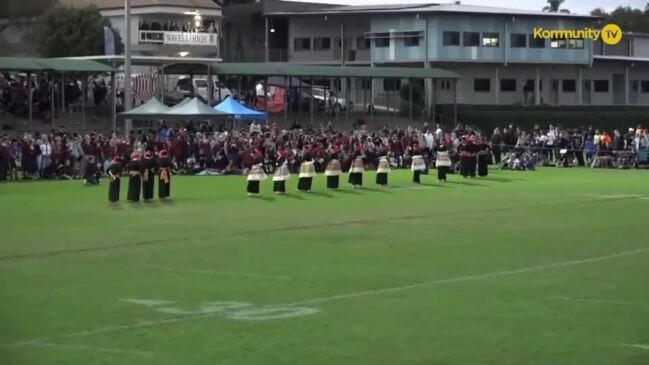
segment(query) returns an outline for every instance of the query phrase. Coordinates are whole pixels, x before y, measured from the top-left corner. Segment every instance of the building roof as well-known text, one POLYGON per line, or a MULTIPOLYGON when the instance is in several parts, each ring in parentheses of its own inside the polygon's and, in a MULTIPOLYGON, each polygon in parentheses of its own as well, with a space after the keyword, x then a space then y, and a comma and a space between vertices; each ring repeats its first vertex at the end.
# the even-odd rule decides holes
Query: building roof
POLYGON ((102 63, 90 60, 65 59, 61 58, 44 58, 22 57, 0 57, 0 70, 5 71, 21 71, 25 72, 32 71, 46 71, 69 72, 111 72, 116 70, 111 67, 102 63))
POLYGON ((561 13, 546 12, 540 11, 475 5, 456 3, 425 3, 423 4, 409 4, 375 5, 349 6, 338 6, 314 11, 292 12, 273 12, 265 14, 267 15, 335 15, 358 14, 384 14, 407 13, 457 13, 478 14, 497 15, 520 16, 533 16, 554 17, 595 19, 600 18, 595 16, 579 14, 561 13))
POLYGON ((630 56, 610 55, 593 55, 594 60, 607 61, 618 61, 639 62, 649 62, 649 58, 647 57, 634 57, 630 56))
MULTIPOLYGON (((220 8, 213 0, 131 0, 131 8, 157 6, 163 6, 180 7, 194 9, 218 9, 220 8)), ((124 0, 58 0, 60 4, 65 6, 80 7, 91 5, 97 6, 100 10, 104 10, 124 8, 124 0)))

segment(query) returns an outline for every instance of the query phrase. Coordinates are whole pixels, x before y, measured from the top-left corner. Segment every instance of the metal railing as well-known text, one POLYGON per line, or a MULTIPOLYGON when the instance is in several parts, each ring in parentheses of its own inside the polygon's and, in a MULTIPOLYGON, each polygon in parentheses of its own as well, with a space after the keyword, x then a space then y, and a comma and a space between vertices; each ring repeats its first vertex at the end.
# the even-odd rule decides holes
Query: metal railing
POLYGON ((140 44, 182 45, 193 46, 209 46, 218 47, 218 33, 182 32, 166 31, 146 30, 140 30, 138 40, 140 44))

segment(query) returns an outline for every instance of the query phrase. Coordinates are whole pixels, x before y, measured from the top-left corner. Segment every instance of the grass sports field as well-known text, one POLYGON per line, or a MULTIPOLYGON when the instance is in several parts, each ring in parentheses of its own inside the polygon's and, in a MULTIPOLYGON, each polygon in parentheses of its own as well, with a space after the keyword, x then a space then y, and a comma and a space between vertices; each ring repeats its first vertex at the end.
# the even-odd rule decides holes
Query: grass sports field
MULTIPOLYGON (((118 207, 108 205, 106 180, 98 187, 82 187, 80 181, 0 184, 0 364, 7 365, 141 365, 378 364, 647 365, 649 360, 649 172, 550 168, 534 172, 492 171, 487 179, 462 180, 454 175, 446 185, 437 185, 435 171, 423 178, 425 185, 413 187, 409 170, 392 173, 389 190, 375 189, 373 172, 365 174, 366 189, 325 192, 323 175, 315 178, 313 194, 274 197, 269 180, 262 184, 262 198, 246 198, 243 177, 174 177, 171 202, 132 205, 122 201, 118 207)), ((294 175, 288 183, 292 191, 298 181, 294 175)))

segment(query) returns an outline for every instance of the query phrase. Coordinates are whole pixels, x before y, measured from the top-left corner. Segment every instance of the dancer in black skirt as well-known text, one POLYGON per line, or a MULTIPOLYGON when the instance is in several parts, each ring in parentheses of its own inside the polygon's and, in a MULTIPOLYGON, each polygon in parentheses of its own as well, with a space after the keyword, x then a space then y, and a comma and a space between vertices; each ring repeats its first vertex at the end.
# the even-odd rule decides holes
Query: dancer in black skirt
POLYGON ((478 153, 478 159, 477 163, 478 169, 478 176, 483 177, 488 175, 488 165, 491 160, 491 152, 489 146, 487 142, 486 137, 482 137, 480 142, 478 145, 479 152, 478 153))
POLYGON ((140 198, 141 182, 141 178, 142 168, 139 155, 137 152, 131 153, 131 161, 127 164, 127 169, 129 176, 128 192, 127 196, 127 200, 133 202, 139 202, 140 198))
POLYGON ((278 154, 278 158, 275 164, 275 171, 273 177, 273 191, 277 194, 285 194, 286 190, 285 184, 287 179, 289 179, 290 175, 289 169, 284 150, 280 149, 277 153, 278 154))
POLYGON ((300 169, 298 184, 298 192, 310 192, 312 187, 312 180, 316 173, 314 163, 312 157, 310 153, 306 153, 304 157, 304 162, 301 164, 300 169))
POLYGON ((159 173, 158 171, 159 181, 158 185, 159 187, 159 195, 158 193, 160 199, 165 199, 169 198, 170 194, 170 190, 171 176, 172 172, 171 169, 172 165, 166 150, 161 150, 158 155, 159 157, 158 166, 159 164, 159 173))
POLYGON ((468 146, 467 144, 468 140, 468 136, 463 136, 461 142, 461 143, 458 147, 458 153, 460 157, 459 165, 460 175, 464 178, 468 177, 469 173, 470 156, 470 152, 468 150, 468 146))
POLYGON ((477 157, 479 150, 478 146, 475 139, 475 136, 471 136, 467 144, 466 150, 468 153, 468 158, 467 167, 468 171, 467 172, 469 177, 475 177, 477 168, 477 157))
POLYGON ((349 182, 353 188, 361 188, 363 183, 364 164, 361 153, 357 152, 355 157, 351 165, 349 173, 349 182))
POLYGON ((336 146, 332 149, 325 171, 325 175, 327 179, 327 189, 332 190, 337 190, 339 187, 339 178, 342 173, 340 161, 340 149, 336 146))
POLYGON ((388 182, 388 175, 391 171, 389 162, 387 157, 384 153, 379 159, 377 169, 376 180, 376 184, 383 187, 387 186, 388 182))
POLYGON ((446 182, 446 175, 449 169, 452 164, 449 154, 448 145, 446 144, 442 144, 439 146, 435 147, 436 157, 436 166, 438 174, 438 181, 442 182, 446 182))
POLYGON ((120 181, 122 170, 121 159, 119 156, 115 156, 112 161, 111 165, 109 166, 107 170, 109 178, 109 193, 108 197, 110 202, 115 203, 119 201, 120 195, 120 181))
POLYGON ((413 183, 420 184, 420 176, 426 169, 426 165, 424 159, 422 155, 417 154, 412 157, 411 171, 412 169, 413 175, 413 183))
POLYGON ((154 184, 157 164, 153 157, 153 153, 150 151, 146 151, 142 163, 143 172, 142 183, 142 195, 144 200, 148 201, 154 198, 154 184))
POLYGON ((247 179, 247 188, 248 196, 259 196, 260 190, 260 182, 266 179, 267 177, 263 169, 262 161, 259 156, 254 159, 253 164, 248 174, 247 179))

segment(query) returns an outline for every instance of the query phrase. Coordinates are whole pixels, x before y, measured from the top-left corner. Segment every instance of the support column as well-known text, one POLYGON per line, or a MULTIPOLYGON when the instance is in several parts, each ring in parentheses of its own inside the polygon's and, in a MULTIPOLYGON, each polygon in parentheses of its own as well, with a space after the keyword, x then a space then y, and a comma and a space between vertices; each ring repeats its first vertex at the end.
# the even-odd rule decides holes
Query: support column
POLYGON ((268 84, 268 76, 265 76, 264 83, 264 98, 266 117, 266 123, 268 123, 270 116, 270 114, 268 110, 268 99, 269 95, 268 84))
POLYGON ((373 103, 373 93, 374 87, 373 89, 374 83, 374 78, 370 78, 370 100, 369 104, 370 114, 370 122, 372 126, 373 126, 375 110, 373 103))
POLYGON ((311 77, 311 87, 310 94, 311 92, 310 101, 310 121, 312 126, 314 122, 314 111, 315 113, 314 107, 315 109, 314 102, 313 93, 314 79, 315 81, 314 77, 311 77))
POLYGON ((288 124, 288 113, 289 101, 288 92, 290 88, 289 83, 287 76, 285 76, 284 79, 285 90, 284 97, 284 122, 285 128, 288 124))
POLYGON ((61 108, 62 114, 66 112, 65 105, 65 74, 63 73, 61 73, 61 108))
MULTIPOLYGON (((112 132, 116 133, 117 131, 116 118, 116 81, 115 72, 111 72, 111 99, 111 110, 112 132)), ((164 92, 163 94, 163 98, 162 100, 164 104, 164 92)))
POLYGON ((28 83, 28 88, 29 92, 28 99, 28 120, 31 128, 31 126, 33 115, 33 95, 32 78, 31 73, 27 73, 28 83))
POLYGON ((82 87, 82 99, 81 103, 82 111, 82 130, 85 134, 86 130, 86 112, 85 97, 87 94, 87 82, 88 78, 86 74, 83 74, 82 87))
POLYGON ((437 81, 436 79, 432 79, 432 100, 431 111, 432 121, 434 122, 437 120, 436 115, 436 89, 437 81))
POLYGON ((345 66, 345 34, 344 21, 341 21, 340 28, 340 38, 341 62, 341 66, 345 66))
MULTIPOLYGON (((124 45, 124 100, 123 107, 124 111, 129 111, 132 107, 131 61, 131 33, 130 0, 124 0, 125 6, 124 18, 125 24, 124 45)), ((124 133, 127 137, 132 128, 132 119, 125 119, 125 129, 124 133)))
POLYGON ((537 106, 541 104, 541 96, 540 94, 541 90, 540 85, 541 81, 540 72, 540 68, 536 67, 535 75, 534 92, 534 105, 538 105, 537 106))
POLYGON ((207 99, 208 105, 212 106, 213 102, 213 96, 214 86, 211 67, 208 63, 207 68, 207 80, 208 84, 207 89, 207 99))
POLYGON ((583 96, 583 81, 582 68, 578 67, 577 83, 576 88, 577 86, 577 99, 576 103, 577 105, 581 105, 582 104, 583 96))
POLYGON ((458 95, 457 84, 457 79, 454 79, 454 114, 453 112, 454 118, 454 125, 457 125, 458 121, 457 116, 457 99, 458 95))
POLYGON ((349 121, 349 108, 350 104, 349 91, 348 83, 349 85, 349 79, 345 77, 341 81, 342 84, 344 88, 344 93, 346 102, 345 109, 345 119, 347 125, 349 121))
POLYGON ((499 73, 499 69, 496 65, 495 70, 495 81, 494 86, 495 104, 498 105, 500 104, 500 90, 499 79, 500 81, 499 73))
POLYGON ((51 93, 50 97, 51 111, 51 125, 52 129, 54 129, 55 111, 55 83, 54 74, 50 74, 50 82, 51 88, 50 93, 51 93))
MULTIPOLYGON (((220 103, 222 101, 221 84, 219 80, 218 74, 217 76, 218 86, 217 90, 218 102, 220 103)), ((256 94, 256 90, 255 88, 255 92, 256 94)))
POLYGON ((412 79, 409 78, 408 80, 409 86, 409 123, 412 124, 413 120, 413 92, 412 79))
MULTIPOLYGON (((393 109, 393 118, 396 125, 397 119, 397 105, 398 101, 397 96, 398 92, 395 90, 392 91, 393 109)), ((395 80, 393 84, 393 85, 396 90, 397 83, 396 85, 396 80, 398 79, 393 79, 395 80)))
POLYGON ((268 17, 265 17, 265 41, 264 45, 265 51, 265 62, 269 62, 269 21, 268 17))
POLYGON ((630 103, 630 93, 629 86, 630 82, 629 77, 629 69, 628 65, 625 65, 624 83, 625 97, 625 105, 629 105, 630 103))

